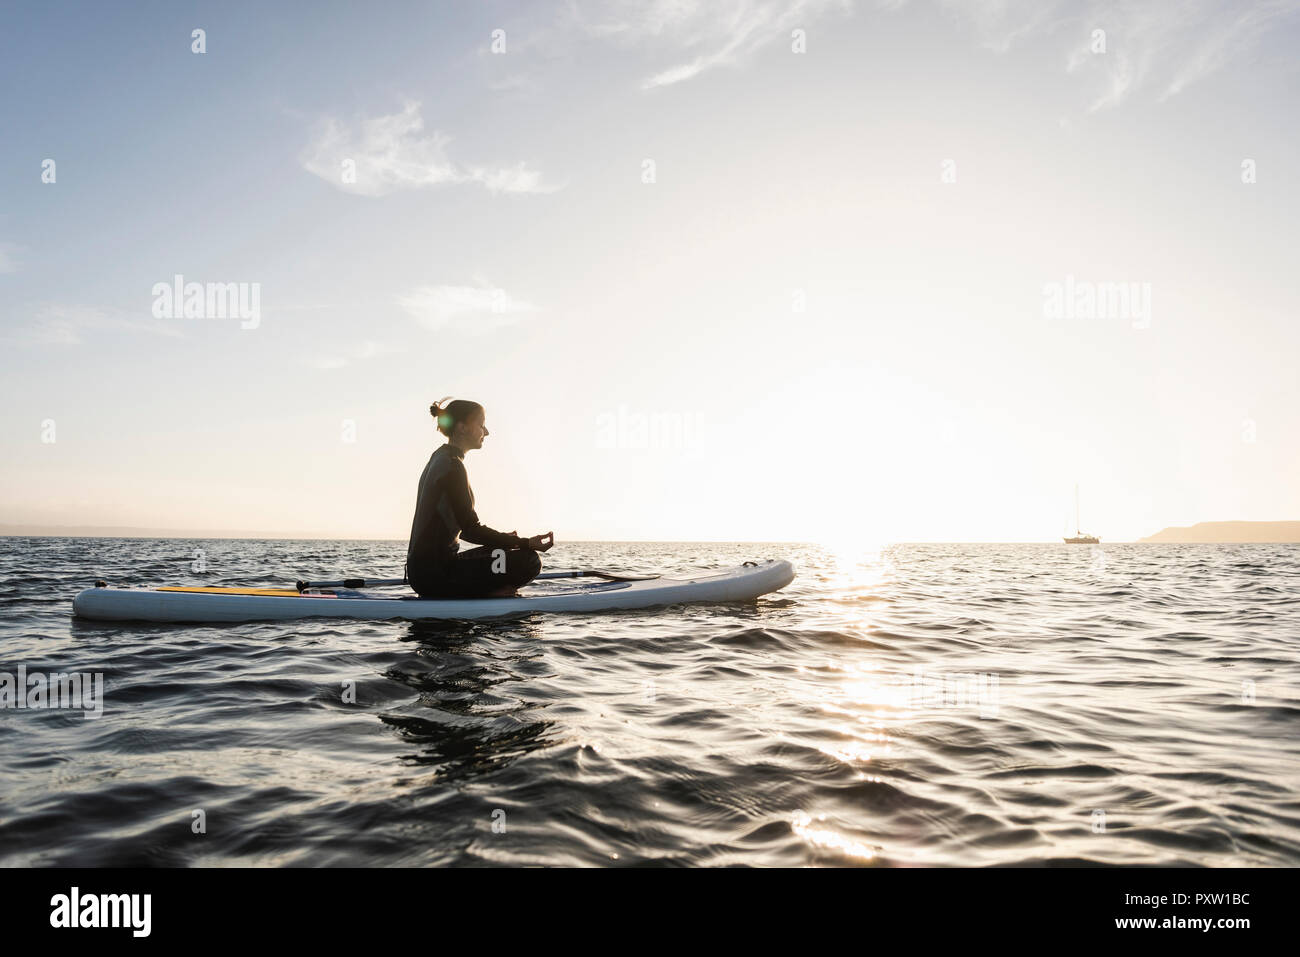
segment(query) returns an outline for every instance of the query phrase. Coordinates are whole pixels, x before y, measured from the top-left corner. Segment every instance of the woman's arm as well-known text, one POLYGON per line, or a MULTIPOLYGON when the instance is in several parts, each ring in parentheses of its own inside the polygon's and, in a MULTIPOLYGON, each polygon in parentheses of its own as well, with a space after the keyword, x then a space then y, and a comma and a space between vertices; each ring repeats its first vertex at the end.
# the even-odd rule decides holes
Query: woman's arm
POLYGON ((446 493, 456 519, 460 527, 460 538, 472 544, 514 548, 521 547, 527 543, 526 539, 514 534, 501 532, 484 525, 480 522, 473 507, 467 474, 464 466, 460 465, 449 478, 446 493))

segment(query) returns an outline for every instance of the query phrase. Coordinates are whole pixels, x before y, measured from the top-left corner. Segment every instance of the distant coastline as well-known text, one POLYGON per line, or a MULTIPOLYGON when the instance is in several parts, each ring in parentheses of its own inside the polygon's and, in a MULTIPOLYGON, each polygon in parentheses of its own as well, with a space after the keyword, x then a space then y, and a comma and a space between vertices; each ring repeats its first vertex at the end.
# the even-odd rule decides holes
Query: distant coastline
POLYGON ((228 530, 206 529, 183 530, 160 528, 121 526, 66 526, 42 524, 0 524, 0 536, 26 537, 129 538, 162 539, 170 538, 189 539, 316 540, 353 540, 346 536, 328 535, 316 533, 269 532, 254 530, 228 530))
POLYGON ((1300 521, 1225 521, 1221 522, 1203 522, 1187 527, 1168 527, 1151 536, 1139 539, 1139 543, 1300 543, 1300 521))

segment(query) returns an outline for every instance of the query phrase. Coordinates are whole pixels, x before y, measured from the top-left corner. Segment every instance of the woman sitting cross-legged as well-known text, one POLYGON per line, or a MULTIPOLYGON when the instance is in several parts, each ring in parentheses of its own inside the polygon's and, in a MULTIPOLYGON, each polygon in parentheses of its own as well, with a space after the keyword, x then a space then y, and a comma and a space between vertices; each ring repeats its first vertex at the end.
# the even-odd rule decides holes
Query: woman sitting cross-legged
POLYGON ((421 476, 408 550, 406 570, 407 581, 422 598, 470 598, 515 596, 517 588, 535 578, 541 572, 541 561, 537 553, 553 547, 553 533, 524 537, 494 530, 478 522, 464 461, 465 452, 481 448, 487 434, 484 408, 476 402, 457 400, 444 404, 445 398, 429 407, 440 431, 449 441, 434 451, 421 476), (459 552, 460 539, 482 547, 459 552))

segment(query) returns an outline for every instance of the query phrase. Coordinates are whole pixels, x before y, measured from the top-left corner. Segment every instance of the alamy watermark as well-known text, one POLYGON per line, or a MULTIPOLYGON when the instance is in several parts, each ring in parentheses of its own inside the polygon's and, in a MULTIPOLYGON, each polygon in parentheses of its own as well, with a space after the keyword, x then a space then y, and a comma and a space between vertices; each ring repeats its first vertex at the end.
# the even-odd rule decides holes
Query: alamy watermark
POLYGON ((176 274, 171 283, 161 282, 154 284, 151 290, 153 296, 152 315, 156 318, 242 319, 241 329, 256 329, 260 323, 260 282, 201 283, 185 281, 183 275, 176 274))
POLYGON ((1063 282, 1048 282, 1043 285, 1043 313, 1045 318, 1056 320, 1074 319, 1095 320, 1117 319, 1130 320, 1134 329, 1150 328, 1152 316, 1152 287, 1150 282, 1094 282, 1078 280, 1068 274, 1063 282))
POLYGON ((151 932, 151 894, 130 893, 110 894, 83 893, 78 886, 72 886, 68 894, 57 894, 50 898, 51 911, 49 921, 50 927, 67 929, 84 928, 129 928, 135 938, 148 937, 151 932))
POLYGON ((595 420, 595 447, 601 449, 695 449, 703 446, 703 421, 700 413, 670 411, 642 412, 620 405, 617 410, 598 414, 595 420))
POLYGON ((103 673, 54 673, 28 672, 25 666, 19 664, 16 674, 0 671, 0 709, 78 709, 83 711, 85 719, 95 719, 103 716, 103 673))
POLYGON ((901 679, 908 705, 911 709, 947 709, 976 711, 982 719, 997 717, 999 710, 999 677, 996 673, 930 672, 918 669, 909 676, 904 675, 901 679))

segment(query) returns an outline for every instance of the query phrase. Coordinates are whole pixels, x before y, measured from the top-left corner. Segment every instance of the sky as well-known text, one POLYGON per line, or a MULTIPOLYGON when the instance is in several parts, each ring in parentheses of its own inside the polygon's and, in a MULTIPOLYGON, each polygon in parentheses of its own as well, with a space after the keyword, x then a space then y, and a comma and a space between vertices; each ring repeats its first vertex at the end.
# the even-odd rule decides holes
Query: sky
POLYGON ((897 541, 1051 541, 1074 529, 1074 488, 1081 490, 1083 530, 1117 542, 1200 521, 1300 519, 1300 332, 1296 262, 1300 2, 757 2, 705 3, 12 3, 0 39, 0 523, 242 529, 399 540, 408 536, 420 471, 438 443, 428 405, 447 395, 483 403, 490 437, 466 460, 481 520, 495 528, 572 540, 737 540, 880 544, 897 541))

